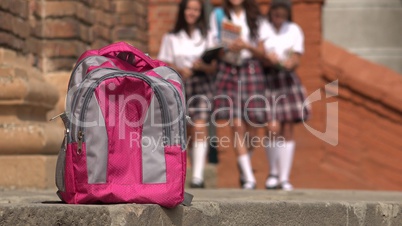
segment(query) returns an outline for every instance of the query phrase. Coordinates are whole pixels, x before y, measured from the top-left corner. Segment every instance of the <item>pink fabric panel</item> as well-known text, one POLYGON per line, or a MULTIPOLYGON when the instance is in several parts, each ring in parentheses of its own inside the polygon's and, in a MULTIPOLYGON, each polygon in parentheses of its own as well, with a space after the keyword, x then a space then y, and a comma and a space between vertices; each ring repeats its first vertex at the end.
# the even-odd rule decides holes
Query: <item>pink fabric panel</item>
POLYGON ((64 176, 65 184, 65 190, 67 191, 60 193, 64 201, 71 204, 72 203, 76 203, 75 197, 76 191, 75 187, 75 182, 74 177, 75 179, 75 174, 73 168, 74 167, 72 154, 73 150, 76 150, 77 143, 71 143, 67 145, 66 153, 65 166, 65 178, 64 176))
POLYGON ((109 62, 106 62, 98 66, 90 66, 87 71, 86 73, 88 73, 95 69, 100 68, 114 68, 116 67, 109 62))
POLYGON ((147 71, 145 74, 149 76, 160 78, 163 78, 161 76, 154 71, 150 70, 151 71, 147 71))
POLYGON ((175 88, 176 86, 176 89, 180 92, 178 93, 182 93, 182 88, 180 83, 176 81, 170 79, 168 80, 175 88))
MULTIPOLYGON (((117 56, 119 53, 124 52, 130 53, 134 55, 135 59, 134 63, 129 65, 134 66, 134 70, 130 69, 129 71, 143 72, 144 71, 150 70, 156 67, 163 66, 167 66, 167 64, 161 61, 151 58, 138 49, 124 42, 118 42, 104 47, 98 50, 91 50, 87 51, 81 55, 77 62, 79 62, 88 56, 99 55, 107 57, 111 59, 117 59, 122 62, 125 60, 121 59, 118 59, 117 56)), ((126 70, 124 65, 117 66, 121 69, 126 70)))
MULTIPOLYGON (((109 180, 107 184, 77 184, 77 192, 74 198, 70 198, 70 203, 78 204, 99 203, 138 203, 140 204, 155 203, 168 208, 173 208, 182 202, 184 198, 185 161, 186 153, 182 151, 180 146, 170 146, 165 147, 167 168, 167 183, 159 184, 142 184, 139 181, 132 184, 117 184, 109 180)), ((73 145, 72 152, 76 151, 77 146, 73 145)), ((124 162, 120 162, 121 165, 127 165, 127 160, 124 162)), ((79 172, 80 170, 81 166, 75 167, 79 172)), ((130 176, 135 176, 131 172, 130 176)), ((79 158, 81 156, 75 156, 79 158)))
POLYGON ((75 177, 75 182, 77 189, 79 186, 77 185, 83 184, 87 184, 88 182, 87 164, 86 159, 86 146, 83 142, 82 146, 81 154, 76 153, 78 148, 77 143, 74 143, 73 146, 72 156, 74 173, 75 177))
POLYGON ((141 151, 142 125, 145 119, 146 113, 148 109, 152 95, 152 89, 144 82, 138 78, 126 77, 118 77, 106 80, 102 82, 95 92, 101 109, 104 116, 106 125, 109 142, 108 146, 109 152, 108 161, 108 169, 107 182, 110 183, 124 185, 130 185, 142 181, 141 164, 141 151), (115 89, 110 89, 111 86, 115 89))

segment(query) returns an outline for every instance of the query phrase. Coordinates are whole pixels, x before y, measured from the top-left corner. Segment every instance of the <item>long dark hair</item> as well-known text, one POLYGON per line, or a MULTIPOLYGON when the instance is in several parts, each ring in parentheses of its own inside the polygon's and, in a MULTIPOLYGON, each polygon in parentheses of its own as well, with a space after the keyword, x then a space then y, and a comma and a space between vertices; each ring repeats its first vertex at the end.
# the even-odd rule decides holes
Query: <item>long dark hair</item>
MULTIPOLYGON (((255 39, 259 38, 258 37, 258 20, 260 16, 260 12, 257 4, 255 0, 244 0, 242 4, 243 7, 246 13, 246 16, 247 24, 250 30, 250 38, 255 39)), ((224 0, 223 3, 223 7, 226 17, 231 21, 230 10, 233 6, 231 4, 229 0, 224 0)))
MULTIPOLYGON (((188 2, 193 0, 182 0, 179 5, 179 8, 176 22, 174 28, 171 32, 172 33, 177 34, 180 30, 184 29, 189 35, 189 27, 185 18, 185 17, 184 13, 187 6, 188 2)), ((204 5, 202 0, 197 0, 201 5, 201 13, 197 21, 196 22, 195 27, 199 29, 203 37, 206 37, 207 33, 207 28, 205 18, 205 12, 204 5)))
POLYGON ((281 1, 274 1, 271 5, 267 15, 270 22, 272 22, 272 14, 274 10, 279 9, 285 9, 287 12, 288 16, 287 20, 290 22, 292 22, 292 15, 291 4, 287 2, 281 1))

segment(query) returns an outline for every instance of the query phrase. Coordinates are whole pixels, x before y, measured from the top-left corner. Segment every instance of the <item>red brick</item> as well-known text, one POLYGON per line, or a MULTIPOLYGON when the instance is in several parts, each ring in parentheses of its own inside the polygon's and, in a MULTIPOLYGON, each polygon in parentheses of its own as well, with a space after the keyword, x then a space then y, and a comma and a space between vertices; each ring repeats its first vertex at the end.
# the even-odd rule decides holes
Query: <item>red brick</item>
POLYGON ((41 42, 41 51, 43 56, 46 57, 75 57, 79 55, 80 53, 79 49, 80 50, 85 49, 85 45, 83 43, 76 41, 51 41, 47 40, 41 42))
POLYGON ((115 9, 115 13, 121 14, 124 13, 132 13, 141 15, 147 11, 145 7, 147 6, 144 4, 142 4, 136 1, 115 1, 113 2, 115 9))
MULTIPOLYGON (((99 17, 100 16, 95 14, 95 10, 85 6, 82 5, 78 7, 77 6, 75 14, 77 18, 81 21, 85 22, 88 26, 88 24, 90 25, 94 24, 94 21, 96 17, 99 18, 99 17)), ((101 13, 101 16, 104 16, 104 20, 106 21, 109 19, 107 14, 106 13, 105 17, 103 13, 101 13)))
POLYGON ((0 18, 2 18, 2 22, 0 24, 0 29, 3 30, 7 31, 18 37, 24 38, 28 37, 30 31, 29 28, 29 24, 25 21, 24 20, 9 13, 7 13, 0 11, 0 18))
POLYGON ((346 162, 343 160, 334 156, 328 156, 328 157, 322 167, 327 170, 327 178, 331 178, 332 183, 330 188, 354 189, 358 189, 364 187, 364 181, 361 177, 361 174, 359 168, 346 162))
POLYGON ((58 19, 52 20, 48 19, 46 20, 45 20, 34 28, 35 36, 41 38, 74 38, 78 37, 78 28, 76 23, 75 20, 71 19, 58 19))
POLYGON ((2 45, 11 46, 12 49, 15 49, 24 52, 25 50, 25 46, 26 46, 24 41, 23 40, 18 38, 14 36, 9 33, 1 32, 0 30, 0 44, 2 45))
POLYGON ((115 24, 120 24, 115 21, 115 15, 108 13, 105 12, 99 9, 93 9, 92 12, 93 18, 92 23, 99 26, 100 25, 110 28, 115 24))
MULTIPOLYGON (((104 11, 108 12, 112 12, 113 6, 112 7, 113 1, 109 0, 97 0, 93 2, 94 4, 92 5, 96 8, 101 9, 104 11)), ((117 0, 113 0, 115 1, 117 0)))
POLYGON ((384 95, 381 99, 382 102, 387 105, 401 113, 402 111, 402 95, 401 88, 402 82, 396 82, 394 86, 392 86, 388 87, 388 88, 384 95))
POLYGON ((92 28, 93 35, 94 39, 97 39, 110 40, 111 36, 111 30, 109 28, 99 25, 94 25, 92 28))
POLYGON ((29 10, 29 3, 31 2, 24 0, 13 0, 11 1, 1 1, 0 4, 0 8, 10 12, 15 15, 24 19, 26 19, 28 18, 29 10))
POLYGON ((74 16, 76 11, 77 5, 81 5, 82 4, 75 2, 77 1, 39 1, 41 2, 37 2, 37 6, 35 11, 34 14, 42 18, 51 17, 59 17, 70 16, 74 16))
POLYGON ((40 69, 47 72, 61 71, 64 70, 71 70, 73 67, 76 61, 76 59, 74 58, 60 58, 50 59, 42 58, 39 62, 38 64, 40 69))

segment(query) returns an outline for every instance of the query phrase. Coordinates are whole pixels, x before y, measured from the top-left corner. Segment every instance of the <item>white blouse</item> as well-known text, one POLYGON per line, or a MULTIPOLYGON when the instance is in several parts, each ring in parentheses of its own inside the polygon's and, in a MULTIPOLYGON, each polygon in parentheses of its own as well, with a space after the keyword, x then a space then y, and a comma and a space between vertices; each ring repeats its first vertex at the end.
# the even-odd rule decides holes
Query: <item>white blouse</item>
MULTIPOLYGON (((250 36, 250 30, 247 23, 246 12, 243 10, 238 17, 233 10, 230 13, 231 20, 229 21, 231 22, 236 25, 241 27, 241 39, 245 42, 246 42, 255 47, 258 45, 257 41, 251 39, 250 36)), ((210 33, 211 31, 212 40, 215 45, 219 45, 220 41, 218 35, 218 31, 217 20, 216 15, 214 10, 210 15, 210 33)), ((259 37, 258 40, 263 40, 267 38, 267 34, 266 32, 261 29, 263 29, 262 24, 262 20, 261 18, 258 22, 259 26, 258 27, 258 33, 259 37)), ((240 52, 241 56, 240 56, 242 60, 248 59, 252 57, 252 53, 249 51, 244 49, 240 52)), ((228 21, 230 20, 225 16, 224 15, 223 21, 228 21)))
POLYGON ((302 54, 304 53, 304 36, 302 31, 300 27, 296 24, 292 22, 285 22, 277 32, 273 26, 270 22, 266 22, 262 25, 267 37, 264 42, 264 47, 266 52, 275 52, 278 56, 279 60, 282 61, 286 60, 291 52, 294 52, 302 54))
POLYGON ((191 38, 183 29, 176 34, 170 33, 165 34, 162 40, 159 53, 157 58, 167 63, 173 64, 179 68, 192 68, 194 61, 200 58, 203 52, 208 48, 212 47, 212 39, 210 34, 208 32, 207 38, 202 37, 201 30, 197 29, 192 32, 191 38))

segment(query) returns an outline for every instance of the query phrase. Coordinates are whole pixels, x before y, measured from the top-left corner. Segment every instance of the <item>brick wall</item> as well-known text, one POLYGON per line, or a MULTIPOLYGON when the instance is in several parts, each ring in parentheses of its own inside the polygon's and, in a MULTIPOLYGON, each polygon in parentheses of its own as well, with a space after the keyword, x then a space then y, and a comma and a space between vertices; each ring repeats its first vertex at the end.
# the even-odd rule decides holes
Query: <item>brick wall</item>
MULTIPOLYGON (((339 80, 339 95, 331 101, 338 101, 339 107, 339 145, 335 147, 327 145, 322 149, 314 152, 321 157, 320 162, 315 166, 318 173, 328 178, 320 182, 320 187, 327 188, 369 189, 380 190, 402 190, 402 141, 399 136, 402 132, 402 95, 401 91, 402 79, 401 75, 385 67, 362 59, 328 42, 324 42, 322 48, 324 79, 328 81, 339 80)), ((309 177, 304 179, 308 181, 309 177)))
POLYGON ((149 39, 148 46, 149 52, 152 57, 156 57, 159 51, 159 49, 163 35, 168 32, 172 29, 176 20, 177 12, 178 8, 179 0, 149 0, 148 13, 149 35, 149 39))
POLYGON ((32 65, 37 67, 45 73, 71 69, 78 56, 86 50, 103 46, 112 42, 122 40, 133 44, 143 50, 147 52, 147 24, 146 17, 147 1, 143 0, 132 1, 128 0, 64 0, 60 1, 44 0, 6 0, 0 2, 0 17, 2 21, 0 25, 0 47, 9 48, 27 56, 28 62, 32 65))

